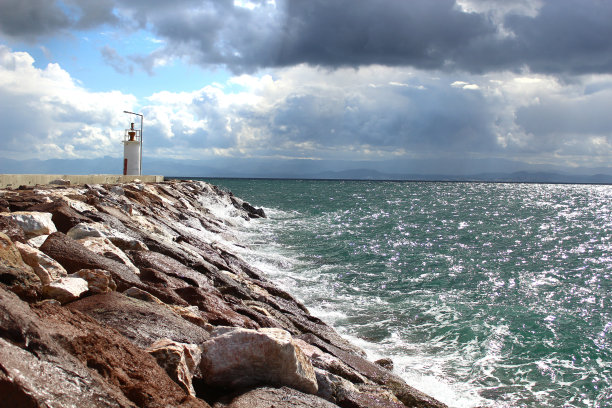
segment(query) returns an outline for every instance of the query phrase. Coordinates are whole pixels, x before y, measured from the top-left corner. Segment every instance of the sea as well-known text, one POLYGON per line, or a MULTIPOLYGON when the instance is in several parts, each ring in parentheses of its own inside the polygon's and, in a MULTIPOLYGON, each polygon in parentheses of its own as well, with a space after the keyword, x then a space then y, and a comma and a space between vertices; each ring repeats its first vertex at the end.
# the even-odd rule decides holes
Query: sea
POLYGON ((394 361, 394 371, 411 385, 453 407, 612 407, 612 185, 298 180, 236 179, 204 179, 263 209, 269 218, 246 222, 240 228, 241 239, 248 243, 242 255, 305 304, 310 311, 367 352, 370 359, 389 357, 394 361))

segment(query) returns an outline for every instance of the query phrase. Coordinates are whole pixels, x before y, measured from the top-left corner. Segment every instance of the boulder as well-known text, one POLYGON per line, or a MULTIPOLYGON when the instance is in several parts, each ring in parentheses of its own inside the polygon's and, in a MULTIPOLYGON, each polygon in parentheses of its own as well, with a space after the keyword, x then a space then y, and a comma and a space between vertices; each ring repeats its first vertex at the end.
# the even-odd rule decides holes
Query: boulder
POLYGON ((57 231, 56 227, 52 220, 52 214, 47 212, 37 212, 17 211, 19 212, 5 213, 2 214, 9 217, 18 223, 23 230, 27 239, 29 239, 41 235, 48 235, 57 231))
POLYGON ((247 317, 236 312, 220 297, 213 293, 207 291, 201 288, 189 286, 175 289, 173 291, 190 305, 197 306, 200 311, 202 316, 206 318, 208 322, 214 325, 223 325, 248 328, 257 329, 259 325, 247 317))
POLYGON ((293 342, 290 334, 282 329, 268 328, 253 330, 238 328, 226 328, 213 331, 211 339, 202 345, 203 351, 202 360, 200 367, 205 382, 210 385, 238 389, 256 385, 287 386, 314 395, 317 391, 317 383, 314 370, 307 358, 293 342))
POLYGON ((48 235, 41 235, 29 239, 25 242, 32 247, 39 249, 46 240, 48 237, 48 235))
POLYGON ((0 216, 0 232, 5 234, 14 242, 26 242, 25 234, 23 230, 17 222, 13 219, 7 216, 0 216))
POLYGON ((61 278, 67 276, 66 270, 56 261, 38 249, 27 244, 24 244, 20 242, 16 242, 15 244, 21 254, 23 261, 31 267, 44 285, 48 285, 53 281, 61 278))
POLYGON ((394 367, 394 364, 392 359, 388 358, 383 358, 375 361, 373 362, 376 364, 390 371, 393 371, 394 367))
MULTIPOLYGON (((134 345, 114 330, 101 325, 92 319, 79 313, 74 313, 68 308, 45 304, 36 308, 37 315, 42 321, 50 335, 61 347, 79 360, 80 364, 101 379, 111 387, 119 391, 132 402, 125 406, 152 407, 190 407, 209 408, 209 404, 190 396, 175 383, 148 353, 134 345)), ((81 393, 90 392, 86 387, 81 393)), ((77 404, 73 406, 88 406, 77 404)))
POLYGON ((144 349, 161 339, 169 339, 176 342, 192 344, 202 344, 211 337, 206 330, 184 319, 165 305, 132 298, 116 292, 109 292, 84 298, 67 305, 72 310, 77 310, 90 316, 99 322, 118 331, 134 344, 144 349))
POLYGON ((70 184, 70 180, 62 179, 55 179, 51 181, 47 184, 54 185, 65 186, 69 186, 70 184))
POLYGON ((115 185, 110 188, 110 192, 114 194, 122 196, 125 195, 125 191, 124 190, 121 186, 115 185))
POLYGON ((42 293, 45 298, 55 299, 56 300, 63 304, 74 301, 88 291, 88 284, 86 280, 78 277, 64 277, 43 286, 42 293))
POLYGON ((340 400, 344 399, 344 395, 358 393, 359 391, 352 383, 343 378, 318 368, 315 368, 315 374, 317 379, 318 389, 318 396, 335 404, 340 400))
POLYGON ((138 286, 142 284, 138 276, 133 270, 122 263, 95 253, 86 248, 79 242, 70 238, 62 233, 57 232, 50 235, 39 249, 60 263, 65 268, 68 273, 73 273, 83 269, 103 269, 110 272, 119 290, 124 290, 134 286, 138 286))
POLYGON ((68 236, 76 240, 91 237, 104 237, 109 239, 115 246, 124 251, 129 250, 148 250, 145 244, 134 238, 126 234, 116 230, 102 223, 96 222, 91 222, 89 223, 80 223, 73 226, 67 233, 68 236))
POLYGON ((0 282, 10 286, 19 286, 27 292, 34 287, 40 285, 41 281, 32 268, 24 262, 19 250, 11 240, 5 234, 0 232, 0 282))
POLYGON ((121 263, 131 270, 134 274, 139 275, 139 270, 131 261, 124 252, 113 244, 109 239, 102 237, 86 237, 78 240, 83 246, 93 252, 121 263))
POLYGON ((94 223, 79 223, 66 232, 66 235, 73 239, 77 240, 89 237, 105 237, 106 235, 99 229, 102 224, 94 223))
POLYGON ((115 291, 117 288, 116 284, 112 278, 111 274, 107 271, 102 269, 82 269, 70 275, 72 277, 76 277, 81 278, 87 281, 90 293, 95 294, 110 292, 115 291))
POLYGON ((192 384, 192 379, 197 368, 201 360, 202 351, 197 345, 175 342, 169 339, 162 339, 157 341, 145 350, 154 357, 158 363, 174 381, 190 395, 195 396, 195 391, 192 384))
POLYGON ((189 396, 161 369, 150 355, 130 343, 111 329, 105 328, 83 314, 70 312, 67 308, 47 302, 31 306, 0 287, 0 394, 2 398, 1 406, 12 407, 91 407, 96 408, 117 407, 190 407, 209 408, 208 404, 189 396))
POLYGON ((58 231, 65 233, 77 224, 91 221, 90 219, 78 213, 75 209, 71 207, 67 201, 60 199, 56 199, 55 201, 48 203, 43 203, 32 206, 27 210, 32 211, 48 212, 52 214, 52 220, 58 231))
POLYGON ((190 285, 206 289, 211 293, 220 294, 212 285, 211 280, 204 275, 184 265, 171 257, 158 253, 150 251, 128 251, 129 257, 138 268, 149 268, 154 269, 168 275, 182 280, 190 285))
POLYGON ((287 387, 275 388, 264 387, 252 390, 232 399, 226 406, 226 408, 337 408, 337 405, 331 403, 314 395, 309 395, 287 387))

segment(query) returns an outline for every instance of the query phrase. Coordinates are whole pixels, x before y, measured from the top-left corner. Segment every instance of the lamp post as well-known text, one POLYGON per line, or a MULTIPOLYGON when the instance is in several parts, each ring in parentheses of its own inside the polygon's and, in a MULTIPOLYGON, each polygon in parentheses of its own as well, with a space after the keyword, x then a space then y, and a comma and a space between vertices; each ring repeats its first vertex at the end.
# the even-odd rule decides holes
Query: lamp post
POLYGON ((143 129, 143 114, 126 111, 124 109, 124 113, 140 116, 141 120, 140 137, 140 149, 139 170, 139 175, 142 175, 142 159, 143 139, 142 131, 143 129))

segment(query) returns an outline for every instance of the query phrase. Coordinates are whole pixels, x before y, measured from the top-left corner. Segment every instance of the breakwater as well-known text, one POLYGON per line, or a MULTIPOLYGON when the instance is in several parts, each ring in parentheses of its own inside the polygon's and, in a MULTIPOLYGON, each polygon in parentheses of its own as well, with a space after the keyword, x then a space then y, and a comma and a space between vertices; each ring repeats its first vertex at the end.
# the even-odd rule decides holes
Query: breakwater
POLYGON ((0 393, 8 406, 227 407, 444 407, 441 403, 411 387, 391 372, 392 361, 368 362, 363 351, 337 334, 335 330, 311 314, 302 304, 238 255, 242 243, 232 234, 236 225, 265 216, 263 211, 214 186, 200 181, 174 181, 157 183, 101 184, 39 187, 0 191, 0 393))

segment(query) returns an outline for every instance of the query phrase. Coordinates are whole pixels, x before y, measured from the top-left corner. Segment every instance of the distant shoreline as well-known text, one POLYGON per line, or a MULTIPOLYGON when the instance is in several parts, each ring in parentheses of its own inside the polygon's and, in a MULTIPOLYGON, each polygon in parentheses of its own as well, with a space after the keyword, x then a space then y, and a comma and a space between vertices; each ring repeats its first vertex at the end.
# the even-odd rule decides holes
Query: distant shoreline
POLYGON ((193 179, 212 180, 283 180, 310 181, 333 181, 378 182, 416 183, 420 182, 443 183, 472 183, 495 184, 544 184, 567 185, 612 185, 612 179, 608 182, 590 182, 550 181, 531 181, 509 180, 484 180, 466 178, 464 179, 445 179, 441 178, 421 179, 375 179, 353 178, 319 178, 297 177, 242 177, 234 176, 230 177, 222 176, 165 176, 165 180, 189 180, 193 179))

